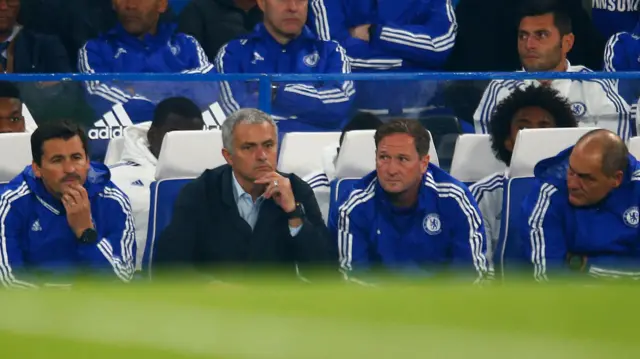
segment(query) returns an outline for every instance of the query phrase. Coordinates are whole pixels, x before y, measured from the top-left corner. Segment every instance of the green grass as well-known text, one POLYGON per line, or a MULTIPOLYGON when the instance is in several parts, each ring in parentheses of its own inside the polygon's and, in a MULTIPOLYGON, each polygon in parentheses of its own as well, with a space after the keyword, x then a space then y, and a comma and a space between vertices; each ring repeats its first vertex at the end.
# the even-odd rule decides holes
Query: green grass
POLYGON ((0 292, 0 346, 3 358, 46 358, 59 357, 136 359, 211 358, 296 358, 402 358, 546 358, 638 358, 640 351, 638 333, 640 288, 631 285, 602 287, 521 285, 508 287, 479 288, 463 286, 400 284, 377 288, 366 288, 333 283, 306 285, 270 281, 257 285, 233 286, 185 284, 179 285, 119 286, 95 285, 69 290, 50 290, 35 292, 0 292))

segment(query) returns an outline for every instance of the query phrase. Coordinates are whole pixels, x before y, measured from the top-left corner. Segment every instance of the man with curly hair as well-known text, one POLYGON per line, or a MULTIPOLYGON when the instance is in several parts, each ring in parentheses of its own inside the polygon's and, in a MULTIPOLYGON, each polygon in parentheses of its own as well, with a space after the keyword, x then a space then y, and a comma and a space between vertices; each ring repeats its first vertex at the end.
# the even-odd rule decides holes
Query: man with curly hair
MULTIPOLYGON (((492 149, 497 159, 509 166, 518 131, 522 129, 565 127, 577 127, 577 122, 572 112, 571 107, 567 100, 551 87, 532 85, 523 89, 515 89, 513 93, 499 104, 491 118, 489 126, 489 132, 491 139, 492 149)), ((470 187, 471 192, 477 201, 484 220, 487 242, 487 260, 492 261, 494 251, 497 244, 500 231, 503 194, 503 185, 508 179, 508 168, 506 171, 495 173, 477 182, 470 187)))

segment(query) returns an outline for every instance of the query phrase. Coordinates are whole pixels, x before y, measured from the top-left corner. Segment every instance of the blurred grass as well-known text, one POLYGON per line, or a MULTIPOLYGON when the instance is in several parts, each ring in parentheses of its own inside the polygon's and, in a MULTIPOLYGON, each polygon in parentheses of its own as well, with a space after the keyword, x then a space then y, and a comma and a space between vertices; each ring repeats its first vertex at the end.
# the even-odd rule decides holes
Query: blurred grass
POLYGON ((260 278, 260 282, 240 285, 166 284, 128 286, 86 285, 70 290, 49 290, 34 292, 0 292, 0 346, 3 358, 48 358, 53 357, 130 358, 283 358, 441 358, 640 358, 640 343, 637 339, 639 287, 631 285, 581 286, 561 286, 517 285, 482 288, 457 285, 402 283, 373 288, 333 283, 308 285, 260 278))

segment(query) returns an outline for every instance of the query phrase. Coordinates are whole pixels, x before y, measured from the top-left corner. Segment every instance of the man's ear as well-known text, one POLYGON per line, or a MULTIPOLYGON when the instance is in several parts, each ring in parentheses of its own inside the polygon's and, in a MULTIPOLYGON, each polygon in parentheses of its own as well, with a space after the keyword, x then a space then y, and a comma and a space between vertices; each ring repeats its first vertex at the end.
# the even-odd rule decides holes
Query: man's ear
POLYGON ((569 33, 569 34, 563 36, 562 39, 562 48, 563 52, 565 55, 570 52, 574 45, 575 39, 575 37, 573 33, 569 33))
POLYGON ((426 154, 428 155, 423 156, 420 161, 420 167, 421 173, 425 173, 427 171, 428 165, 430 161, 430 155, 426 154))
POLYGON ((40 167, 34 162, 32 162, 31 166, 35 176, 38 178, 41 178, 41 174, 40 167))
POLYGON ((232 166, 233 164, 232 156, 230 152, 225 148, 224 147, 221 151, 224 158, 227 163, 228 164, 232 166))
POLYGON ((614 188, 618 188, 622 183, 624 177, 624 173, 621 171, 616 171, 616 172, 613 177, 613 184, 614 188))

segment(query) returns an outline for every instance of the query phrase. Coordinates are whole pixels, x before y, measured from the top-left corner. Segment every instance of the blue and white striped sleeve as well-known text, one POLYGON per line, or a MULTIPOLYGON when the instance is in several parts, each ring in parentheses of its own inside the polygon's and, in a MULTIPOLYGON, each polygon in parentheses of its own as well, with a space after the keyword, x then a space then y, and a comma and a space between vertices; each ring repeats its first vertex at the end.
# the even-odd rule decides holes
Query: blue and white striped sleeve
POLYGON ((560 204, 557 199, 557 187, 547 183, 537 184, 523 203, 523 214, 522 218, 524 222, 521 226, 520 236, 522 240, 524 251, 523 255, 533 264, 534 278, 538 281, 547 281, 549 272, 556 271, 564 267, 567 250, 563 229, 560 204))
POLYGON ((362 226, 366 221, 360 218, 363 214, 362 210, 367 204, 367 202, 373 199, 375 194, 375 180, 365 190, 357 189, 352 191, 348 198, 338 209, 338 223, 334 223, 334 218, 329 218, 329 227, 332 233, 337 233, 340 269, 347 280, 351 274, 366 271, 369 267, 370 263, 369 254, 369 246, 367 237, 368 229, 362 226), (331 230, 331 227, 336 228, 336 231, 331 230))
POLYGON ((36 288, 36 285, 18 278, 24 267, 24 261, 21 246, 22 240, 26 233, 26 228, 27 224, 20 214, 17 205, 19 200, 30 193, 26 181, 16 188, 8 189, 0 196, 0 282, 3 286, 8 288, 25 289, 36 288))
POLYGON ((134 220, 130 203, 126 195, 115 187, 105 187, 103 194, 105 208, 102 210, 109 218, 102 218, 103 222, 98 228, 99 239, 97 244, 82 245, 78 249, 78 253, 94 270, 111 272, 124 282, 132 281, 135 269, 135 258, 136 248, 134 220))
MULTIPOLYGON (((137 122, 148 121, 153 118, 148 116, 153 113, 155 106, 152 100, 135 92, 135 88, 122 88, 109 81, 93 80, 95 81, 84 81, 84 87, 88 101, 94 112, 97 117, 110 112, 117 105, 122 105, 130 118, 137 122)), ((106 59, 102 58, 102 54, 100 50, 100 46, 97 40, 88 41, 79 51, 78 58, 78 69, 80 73, 87 74, 99 74, 111 72, 106 59)))
POLYGON ((453 233, 452 260, 452 269, 462 273, 467 272, 466 268, 472 268, 477 275, 477 280, 480 281, 489 278, 493 275, 485 255, 486 248, 485 231, 482 218, 476 202, 469 190, 454 183, 439 183, 437 186, 441 196, 451 198, 454 202, 452 213, 443 214, 449 218, 456 218, 456 225, 453 233))
POLYGON ((487 177, 470 186, 469 189, 477 203, 485 227, 486 239, 486 256, 488 261, 492 264, 495 249, 499 240, 500 230, 500 223, 499 217, 502 210, 502 198, 503 188, 505 180, 505 172, 501 172, 487 177))
POLYGON ((350 64, 353 69, 365 69, 390 70, 402 67, 403 61, 401 57, 385 53, 380 49, 374 49, 369 42, 351 36, 347 24, 348 10, 342 0, 311 0, 309 5, 310 9, 308 16, 308 23, 309 27, 316 35, 318 39, 326 41, 333 40, 337 41, 345 50, 348 56, 350 64))
MULTIPOLYGON (((225 114, 229 115, 237 111, 241 108, 258 108, 258 92, 257 88, 252 90, 246 81, 220 81, 220 104, 225 114)), ((221 47, 215 59, 215 67, 218 73, 225 74, 243 73, 242 64, 242 57, 245 51, 244 45, 246 40, 234 40, 221 47)))
POLYGON ((386 53, 419 63, 432 68, 437 68, 443 66, 454 47, 458 27, 453 6, 450 0, 431 0, 431 7, 427 22, 423 24, 401 24, 389 22, 374 25, 370 41, 372 46, 381 48, 386 53))
POLYGON ((330 185, 330 181, 327 175, 323 172, 315 172, 302 179, 313 189, 325 187, 329 187, 330 185))

